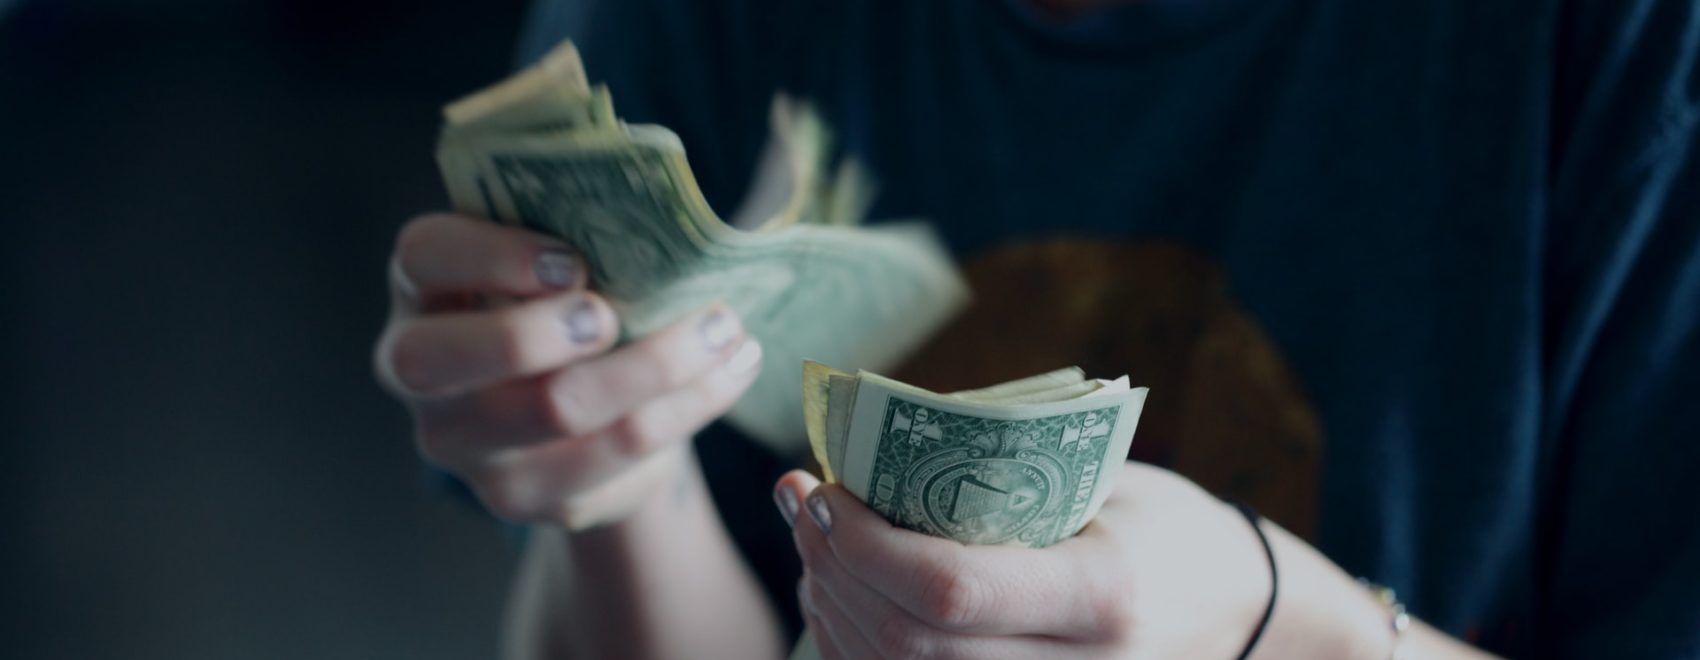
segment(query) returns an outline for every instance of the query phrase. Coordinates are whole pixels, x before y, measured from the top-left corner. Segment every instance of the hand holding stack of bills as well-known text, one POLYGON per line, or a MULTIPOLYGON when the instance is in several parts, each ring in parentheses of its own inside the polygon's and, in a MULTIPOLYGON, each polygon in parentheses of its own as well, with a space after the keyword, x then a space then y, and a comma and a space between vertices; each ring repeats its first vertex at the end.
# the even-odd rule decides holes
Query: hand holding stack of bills
MULTIPOLYGON (((1090 379, 1078 368, 1063 369, 976 390, 939 394, 864 371, 853 374, 808 361, 803 366, 805 423, 813 452, 827 482, 838 483, 896 526, 968 544, 1000 544, 1042 548, 1074 535, 1090 521, 1107 498, 1128 452, 1148 389, 1130 387, 1126 375, 1112 380, 1090 379)), ((812 640, 805 636, 792 658, 819 657, 812 640)))
POLYGON ((861 226, 869 194, 852 166, 826 175, 826 130, 807 106, 775 102, 775 142, 787 166, 778 179, 789 184, 788 194, 755 196, 774 201, 739 213, 752 218, 740 229, 723 222, 702 198, 678 137, 664 126, 627 124, 617 116, 607 87, 589 85, 578 52, 569 40, 509 79, 447 105, 436 157, 455 209, 564 239, 587 259, 593 288, 615 307, 625 339, 642 337, 718 300, 733 308, 766 355, 761 376, 727 418, 749 436, 784 452, 801 448, 798 365, 806 357, 869 370, 891 368, 964 305, 968 290, 930 226, 915 221, 861 226))
MULTIPOLYGON (((607 87, 589 84, 576 49, 567 41, 529 69, 447 106, 436 156, 456 210, 556 236, 585 255, 594 289, 615 307, 625 339, 641 337, 717 300, 735 309, 767 355, 758 382, 728 414, 728 420, 753 438, 783 451, 806 436, 827 481, 839 483, 895 525, 968 544, 1050 545, 1078 533, 1104 503, 1128 451, 1147 392, 1123 378, 1092 379, 1073 367, 976 390, 939 394, 872 373, 895 366, 967 302, 967 289, 935 234, 923 223, 861 224, 869 193, 853 168, 825 175, 826 129, 805 107, 775 102, 775 142, 787 158, 789 192, 742 216, 756 218, 735 227, 719 219, 698 191, 680 139, 661 125, 628 125, 617 116, 607 87)), ((569 528, 613 519, 593 495, 577 505, 569 528)), ((621 488, 642 488, 661 477, 638 470, 621 488)), ((816 650, 806 638, 797 651, 806 657, 816 650)))

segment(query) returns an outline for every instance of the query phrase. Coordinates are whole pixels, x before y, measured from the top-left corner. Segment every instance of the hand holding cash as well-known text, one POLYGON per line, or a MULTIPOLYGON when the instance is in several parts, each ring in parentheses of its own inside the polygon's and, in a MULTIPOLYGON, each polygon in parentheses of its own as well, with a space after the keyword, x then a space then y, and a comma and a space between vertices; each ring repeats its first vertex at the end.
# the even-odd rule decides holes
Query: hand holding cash
MULTIPOLYGON (((1235 658, 1256 626, 1271 594, 1271 577, 1257 538, 1238 512, 1172 472, 1134 462, 1106 465, 1118 483, 1093 520, 1074 536, 1046 548, 967 545, 895 527, 838 484, 822 484, 801 470, 786 475, 778 485, 780 499, 798 498, 793 535, 805 569, 796 590, 809 633, 792 657, 861 658, 1235 658)), ((1338 617, 1338 609, 1310 613, 1338 617)), ((1300 612, 1297 602, 1287 602, 1288 612, 1300 612)))
MULTIPOLYGON (((1129 447, 1146 392, 1122 379, 1088 380, 1079 369, 1064 369, 974 391, 937 394, 864 371, 850 374, 809 361, 798 378, 797 365, 806 357, 866 370, 888 368, 952 314, 965 298, 963 287, 931 234, 914 226, 859 228, 846 191, 822 192, 822 133, 817 123, 781 120, 780 138, 791 153, 793 193, 766 221, 742 231, 720 222, 697 192, 679 140, 660 126, 629 126, 617 119, 607 88, 589 85, 570 42, 527 71, 449 106, 437 156, 456 208, 560 238, 586 256, 592 286, 609 300, 626 338, 641 338, 714 299, 729 303, 765 350, 764 372, 728 417, 743 430, 775 446, 805 432, 825 476, 901 527, 967 544, 1051 545, 1076 534, 1106 501, 1129 447)), ((609 496, 570 499, 570 521, 608 521, 609 496)), ((627 494, 653 487, 653 478, 615 480, 627 494)))
POLYGON ((760 379, 728 415, 729 421, 759 441, 784 451, 800 440, 798 362, 807 357, 860 368, 888 369, 950 317, 966 299, 966 289, 940 243, 926 226, 913 223, 858 227, 861 193, 841 185, 856 178, 824 174, 824 131, 810 112, 781 103, 775 119, 778 139, 789 158, 790 195, 751 227, 739 230, 722 222, 699 193, 680 139, 663 126, 626 124, 616 116, 607 88, 588 85, 576 49, 567 41, 534 66, 499 84, 449 105, 437 152, 443 178, 457 210, 557 237, 585 254, 592 284, 616 308, 625 338, 642 337, 716 300, 733 308, 768 355, 760 379))
MULTIPOLYGON (((1146 388, 1130 388, 1126 376, 1111 381, 1087 379, 1078 368, 1063 369, 977 390, 940 395, 868 372, 850 374, 810 361, 803 366, 805 420, 814 454, 828 482, 836 483, 875 513, 901 528, 970 545, 1049 546, 1075 535, 1101 508, 1121 471, 1146 395, 1146 388)), ((792 658, 816 657, 815 638, 804 638, 792 658)), ((781 484, 781 504, 797 495, 781 484)), ((814 499, 809 505, 826 507, 825 499, 814 499)), ((832 561, 822 555, 810 567, 832 561)))
MULTIPOLYGON (((679 139, 663 126, 626 125, 616 114, 607 87, 589 85, 575 49, 568 41, 531 68, 447 106, 437 156, 455 209, 557 239, 581 259, 582 281, 617 322, 618 343, 638 350, 624 371, 602 368, 606 378, 584 383, 597 368, 584 365, 550 381, 571 380, 586 394, 546 393, 524 413, 545 419, 593 419, 597 425, 572 424, 551 437, 551 460, 543 466, 509 457, 497 478, 481 467, 482 492, 520 491, 528 502, 558 496, 554 521, 576 530, 623 520, 677 470, 679 450, 692 432, 721 412, 745 434, 792 454, 803 437, 797 365, 805 355, 870 369, 889 367, 947 319, 966 298, 966 290, 931 230, 916 224, 858 227, 861 200, 854 175, 824 175, 824 131, 806 110, 780 104, 775 120, 791 166, 789 196, 748 229, 734 229, 717 217, 699 193, 679 139), (667 348, 691 335, 692 318, 723 306, 738 341, 747 333, 763 358, 745 360, 757 372, 751 384, 742 372, 723 386, 670 382, 683 376, 702 377, 703 370, 674 367, 702 363, 700 351, 667 348), (642 406, 608 394, 656 379, 670 381, 642 406), (625 455, 632 470, 576 478, 585 463, 625 455), (661 359, 682 352, 692 359, 661 359)), ((503 427, 509 420, 487 419, 488 424, 457 423, 455 429, 503 427)), ((740 348, 711 341, 718 362, 740 348)), ((467 354, 472 347, 439 345, 436 354, 467 354)), ((522 507, 528 520, 545 507, 522 507)), ((534 347, 517 347, 508 352, 528 355, 534 347)))

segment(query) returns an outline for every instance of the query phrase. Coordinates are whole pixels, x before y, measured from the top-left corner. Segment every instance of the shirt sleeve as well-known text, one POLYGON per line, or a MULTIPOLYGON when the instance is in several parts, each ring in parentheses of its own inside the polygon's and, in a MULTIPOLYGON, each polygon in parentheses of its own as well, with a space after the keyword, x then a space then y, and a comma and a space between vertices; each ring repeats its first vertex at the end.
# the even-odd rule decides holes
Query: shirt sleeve
POLYGON ((659 123, 679 134, 700 187, 711 206, 726 218, 745 194, 768 132, 768 116, 773 96, 798 74, 806 38, 798 31, 812 3, 806 1, 758 0, 536 0, 519 42, 520 63, 533 62, 564 39, 572 39, 580 51, 590 82, 608 84, 618 114, 630 123, 659 123))
POLYGON ((1556 80, 1545 300, 1549 407, 1545 420, 1553 470, 1541 524, 1535 648, 1539 657, 1693 658, 1700 655, 1700 401, 1700 256, 1700 74, 1700 1, 1604 0, 1568 5, 1561 27, 1556 80))

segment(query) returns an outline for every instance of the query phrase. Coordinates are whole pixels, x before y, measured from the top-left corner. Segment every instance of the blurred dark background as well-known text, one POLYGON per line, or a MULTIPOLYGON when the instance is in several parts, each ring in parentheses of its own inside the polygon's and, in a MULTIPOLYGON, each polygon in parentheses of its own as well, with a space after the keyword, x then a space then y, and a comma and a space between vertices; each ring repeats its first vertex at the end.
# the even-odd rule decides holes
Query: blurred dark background
POLYGON ((0 193, 5 390, 3 561, 0 571, 0 656, 11 658, 489 658, 515 547, 496 525, 427 482, 409 442, 406 416, 371 381, 368 352, 385 314, 384 263, 394 231, 406 216, 445 204, 431 155, 439 105, 509 71, 523 1, 0 0, 0 193))

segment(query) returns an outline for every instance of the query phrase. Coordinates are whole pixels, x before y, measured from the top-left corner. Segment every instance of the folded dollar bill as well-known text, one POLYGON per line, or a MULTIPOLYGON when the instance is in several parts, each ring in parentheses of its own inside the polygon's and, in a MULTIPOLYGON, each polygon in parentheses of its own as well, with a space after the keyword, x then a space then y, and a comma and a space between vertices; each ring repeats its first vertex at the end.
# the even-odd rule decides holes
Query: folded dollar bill
POLYGON ((729 421, 757 439, 780 449, 799 447, 803 437, 797 365, 805 356, 859 368, 891 368, 960 308, 968 294, 945 249, 928 226, 916 223, 858 226, 867 196, 853 170, 825 174, 825 130, 807 109, 779 104, 779 140, 790 160, 791 191, 766 218, 740 230, 722 221, 702 198, 678 137, 662 126, 626 124, 617 117, 607 87, 589 84, 576 49, 567 41, 531 67, 498 84, 448 105, 436 157, 455 208, 559 237, 585 254, 595 289, 609 299, 620 318, 624 339, 641 337, 717 300, 737 310, 749 332, 763 344, 763 374, 728 415, 729 421))
POLYGON ((814 455, 828 481, 839 483, 897 526, 970 544, 1010 544, 1041 548, 1073 535, 1091 519, 1108 495, 1121 462, 1125 460, 1148 390, 1130 387, 1126 375, 1113 380, 1088 379, 1075 367, 975 390, 942 395, 864 371, 852 375, 815 362, 804 363, 804 418, 814 455))

